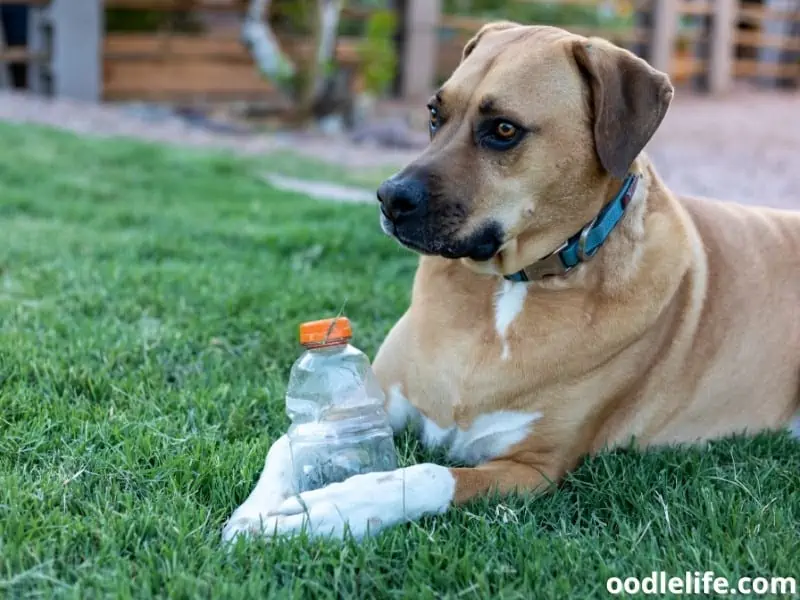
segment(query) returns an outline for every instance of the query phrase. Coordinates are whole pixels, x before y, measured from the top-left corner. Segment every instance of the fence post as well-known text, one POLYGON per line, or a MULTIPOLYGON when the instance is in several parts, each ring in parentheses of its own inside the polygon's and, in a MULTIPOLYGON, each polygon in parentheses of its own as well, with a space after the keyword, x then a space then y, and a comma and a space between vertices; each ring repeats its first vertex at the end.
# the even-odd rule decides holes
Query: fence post
POLYGON ((678 0, 654 0, 652 45, 650 55, 650 62, 653 67, 671 75, 673 56, 675 51, 678 20, 678 0))
POLYGON ((31 17, 29 43, 33 51, 46 53, 50 59, 32 70, 30 85, 33 92, 91 102, 101 101, 103 88, 102 65, 104 29, 104 0, 52 0, 46 7, 35 9, 31 17))
POLYGON ((401 94, 404 99, 416 101, 426 98, 432 91, 435 85, 437 57, 438 53, 438 30, 441 12, 441 0, 407 0, 406 5, 403 51, 401 59, 403 63, 401 89, 401 94))
POLYGON ((48 57, 50 53, 52 35, 47 14, 49 9, 45 6, 34 6, 29 7, 28 34, 27 44, 29 52, 41 58, 32 62, 28 66, 28 78, 27 85, 29 90, 36 95, 49 95, 51 88, 51 78, 48 57))
POLYGON ((711 22, 709 63, 708 72, 708 88, 711 93, 723 93, 729 90, 733 79, 733 64, 735 24, 738 0, 715 0, 715 9, 711 22))
MULTIPOLYGON (((11 87, 11 83, 10 70, 6 62, 0 57, 0 91, 11 87)), ((6 49, 6 43, 1 15, 0 16, 0 54, 1 56, 6 49)))

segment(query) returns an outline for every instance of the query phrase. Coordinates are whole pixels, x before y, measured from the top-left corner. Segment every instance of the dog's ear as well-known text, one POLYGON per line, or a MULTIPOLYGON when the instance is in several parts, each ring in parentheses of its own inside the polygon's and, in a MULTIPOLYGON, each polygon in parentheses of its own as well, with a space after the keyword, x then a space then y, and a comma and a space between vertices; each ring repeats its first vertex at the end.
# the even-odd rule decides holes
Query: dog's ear
POLYGON ((500 21, 491 22, 482 26, 474 36, 468 41, 463 50, 461 60, 462 61, 468 57, 477 46, 480 40, 488 33, 497 32, 522 26, 518 23, 505 20, 500 21))
POLYGON ((574 41, 572 50, 579 69, 588 84, 596 150, 601 163, 606 170, 615 177, 623 178, 633 162, 657 130, 666 114, 674 93, 674 89, 668 77, 631 52, 600 39, 574 41))

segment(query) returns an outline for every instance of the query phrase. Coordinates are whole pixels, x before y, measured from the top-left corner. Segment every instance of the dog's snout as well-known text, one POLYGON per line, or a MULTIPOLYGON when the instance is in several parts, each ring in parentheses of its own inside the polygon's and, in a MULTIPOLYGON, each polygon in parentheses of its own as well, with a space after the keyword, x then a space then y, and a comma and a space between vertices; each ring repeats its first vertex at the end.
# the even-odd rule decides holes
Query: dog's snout
POLYGON ((378 188, 377 195, 386 215, 394 221, 416 216, 423 213, 427 204, 427 190, 425 184, 417 178, 406 178, 396 179, 392 178, 383 182, 378 188))

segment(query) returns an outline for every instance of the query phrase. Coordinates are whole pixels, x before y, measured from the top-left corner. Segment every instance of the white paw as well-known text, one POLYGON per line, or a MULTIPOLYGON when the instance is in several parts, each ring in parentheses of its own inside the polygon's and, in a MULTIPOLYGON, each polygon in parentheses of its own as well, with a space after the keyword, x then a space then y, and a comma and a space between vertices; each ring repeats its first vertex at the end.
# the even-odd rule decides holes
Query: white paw
POLYGON ((417 519, 426 514, 442 513, 448 509, 454 494, 455 482, 448 468, 430 464, 423 464, 388 472, 370 473, 353 477, 345 481, 289 498, 270 514, 233 522, 234 527, 241 531, 260 532, 265 536, 291 536, 303 532, 312 537, 331 537, 341 539, 347 530, 356 540, 375 534, 393 525, 417 519))
POLYGON ((233 542, 238 536, 246 537, 262 535, 264 530, 263 528, 264 522, 269 516, 256 513, 257 514, 245 515, 238 515, 236 513, 226 522, 222 532, 222 538, 224 542, 233 542))
POLYGON ((262 521, 271 514, 289 497, 294 493, 291 477, 291 457, 288 438, 284 435, 275 442, 270 449, 265 460, 265 465, 255 487, 244 503, 235 510, 225 525, 222 532, 222 539, 226 542, 230 541, 242 534, 255 534, 260 533, 262 521))

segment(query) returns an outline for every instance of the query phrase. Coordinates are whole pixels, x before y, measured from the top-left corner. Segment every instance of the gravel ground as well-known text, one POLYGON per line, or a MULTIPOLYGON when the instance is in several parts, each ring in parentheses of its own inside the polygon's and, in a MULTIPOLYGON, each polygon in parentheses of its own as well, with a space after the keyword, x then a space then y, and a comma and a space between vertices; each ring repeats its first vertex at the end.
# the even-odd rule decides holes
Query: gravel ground
MULTIPOLYGON (((800 93, 761 92, 742 90, 721 98, 686 95, 677 96, 662 126, 648 150, 666 181, 676 192, 718 197, 735 201, 800 209, 800 93)), ((117 107, 88 105, 69 101, 50 101, 19 94, 1 93, 0 98, 0 120, 38 123, 71 130, 82 134, 106 136, 121 135, 186 146, 219 147, 250 155, 289 150, 349 168, 367 168, 403 164, 415 156, 416 151, 380 149, 352 144, 346 140, 310 135, 236 135, 219 133, 188 125, 173 117, 146 119, 117 107)))

